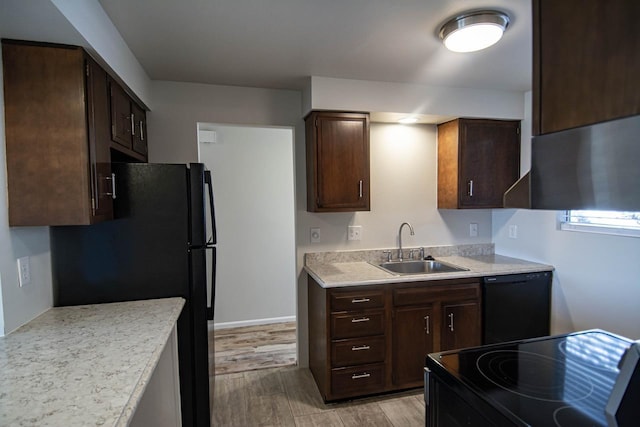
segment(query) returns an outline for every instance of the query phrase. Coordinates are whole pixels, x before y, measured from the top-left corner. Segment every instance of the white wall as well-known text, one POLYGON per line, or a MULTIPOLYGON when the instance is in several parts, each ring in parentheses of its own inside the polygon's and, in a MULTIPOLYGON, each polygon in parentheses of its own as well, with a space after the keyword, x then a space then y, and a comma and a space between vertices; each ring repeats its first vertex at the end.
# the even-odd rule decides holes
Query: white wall
MULTIPOLYGON (((640 262, 640 238, 603 235, 557 230, 557 211, 517 210, 493 210, 493 238, 497 253, 550 264, 556 267, 553 285, 552 314, 552 333, 561 333, 594 328, 601 328, 634 339, 640 338, 640 262), (518 225, 518 239, 512 239, 508 237, 509 225, 518 225)), ((522 158, 523 171, 528 170, 530 165, 531 105, 529 92, 526 98, 526 126, 523 122, 522 158)))
POLYGON ((372 123, 370 129, 371 211, 347 213, 311 213, 302 211, 299 219, 302 235, 299 243, 303 252, 371 249, 397 247, 399 226, 403 221, 411 222, 416 234, 411 237, 406 229, 403 235, 403 246, 428 246, 491 242, 491 210, 437 210, 437 142, 435 125, 407 125, 372 123), (362 241, 347 241, 347 225, 362 225, 362 241), (310 243, 310 227, 319 227, 321 231, 321 243, 310 243), (479 237, 470 238, 468 231, 470 222, 478 223, 479 237))
POLYGON ((308 93, 305 97, 305 114, 311 109, 407 113, 451 117, 471 117, 509 119, 521 119, 523 115, 523 92, 444 87, 410 84, 341 79, 312 76, 309 82, 308 93))
POLYGON ((216 142, 199 142, 200 160, 206 164, 212 175, 216 212, 217 234, 217 273, 215 323, 216 327, 236 327, 294 319, 296 311, 295 218, 293 128, 231 126, 202 124, 207 130, 215 132, 216 142))

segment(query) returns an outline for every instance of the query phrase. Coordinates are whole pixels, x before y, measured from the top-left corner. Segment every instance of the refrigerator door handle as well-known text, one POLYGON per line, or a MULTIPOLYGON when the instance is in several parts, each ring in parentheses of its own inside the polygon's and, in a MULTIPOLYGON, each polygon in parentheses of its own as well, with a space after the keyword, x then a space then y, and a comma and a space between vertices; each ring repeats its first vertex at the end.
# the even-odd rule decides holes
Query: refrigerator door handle
POLYGON ((215 219, 214 203, 212 183, 211 172, 205 169, 204 173, 204 177, 205 183, 208 189, 209 200, 211 227, 211 235, 208 241, 207 240, 207 245, 214 245, 217 243, 217 239, 215 219))
POLYGON ((210 300, 206 310, 207 312, 207 320, 214 320, 214 310, 216 287, 216 263, 217 259, 216 248, 217 247, 209 246, 205 249, 211 250, 211 291, 210 300))

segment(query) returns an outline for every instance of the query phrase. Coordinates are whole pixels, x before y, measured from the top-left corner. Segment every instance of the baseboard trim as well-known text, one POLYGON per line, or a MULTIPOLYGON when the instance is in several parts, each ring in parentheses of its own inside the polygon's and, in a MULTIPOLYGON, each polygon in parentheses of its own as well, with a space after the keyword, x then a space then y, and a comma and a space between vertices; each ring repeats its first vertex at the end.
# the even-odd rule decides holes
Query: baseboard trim
POLYGON ((216 330, 240 327, 253 326, 296 321, 296 316, 284 316, 286 317, 269 318, 240 321, 226 322, 216 323, 208 322, 208 328, 216 330))

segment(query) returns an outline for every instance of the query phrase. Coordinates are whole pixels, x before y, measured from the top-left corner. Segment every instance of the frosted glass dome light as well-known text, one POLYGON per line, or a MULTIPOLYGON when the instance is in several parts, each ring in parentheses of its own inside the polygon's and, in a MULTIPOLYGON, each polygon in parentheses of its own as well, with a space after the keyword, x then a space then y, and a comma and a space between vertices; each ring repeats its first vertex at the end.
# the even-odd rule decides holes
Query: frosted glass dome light
POLYGON ((507 15, 501 12, 493 11, 480 11, 461 15, 451 19, 441 27, 439 35, 446 47, 450 50, 456 52, 471 52, 487 48, 500 40, 509 23, 509 19, 507 15))

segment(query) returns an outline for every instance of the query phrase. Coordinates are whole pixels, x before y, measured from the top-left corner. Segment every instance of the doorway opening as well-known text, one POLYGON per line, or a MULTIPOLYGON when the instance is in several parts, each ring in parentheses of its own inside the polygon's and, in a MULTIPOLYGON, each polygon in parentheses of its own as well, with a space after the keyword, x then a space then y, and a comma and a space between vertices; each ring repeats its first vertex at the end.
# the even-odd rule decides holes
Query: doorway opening
POLYGON ((294 136, 292 127, 266 127, 208 123, 198 123, 198 159, 211 171, 215 201, 217 232, 217 267, 215 316, 209 327, 211 334, 216 337, 210 357, 215 357, 215 372, 224 373, 296 364, 296 268, 295 235, 294 136))

